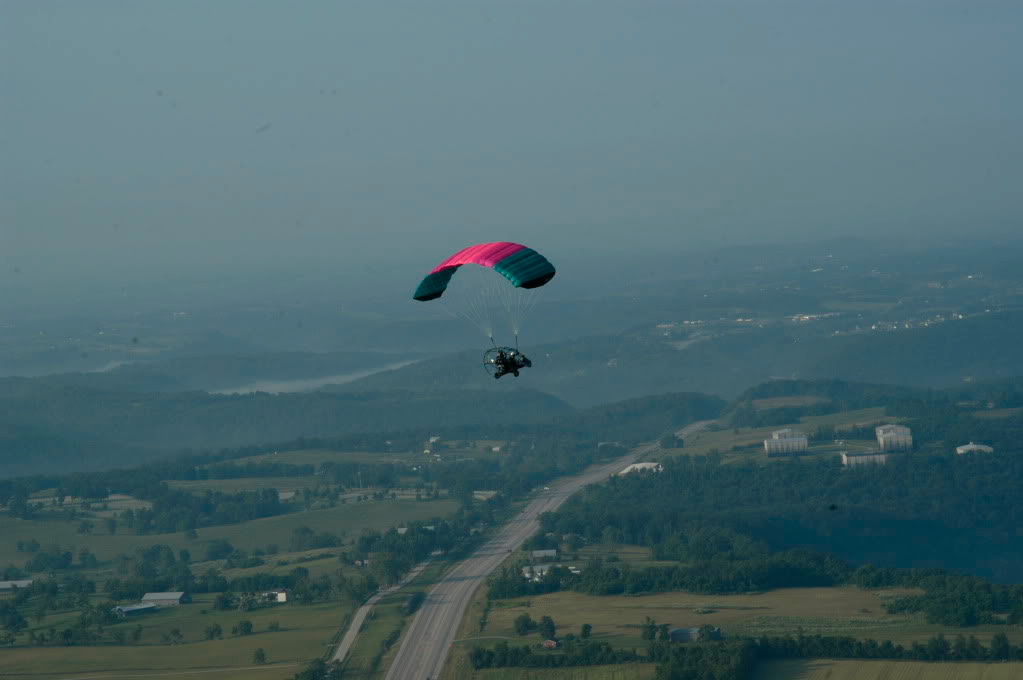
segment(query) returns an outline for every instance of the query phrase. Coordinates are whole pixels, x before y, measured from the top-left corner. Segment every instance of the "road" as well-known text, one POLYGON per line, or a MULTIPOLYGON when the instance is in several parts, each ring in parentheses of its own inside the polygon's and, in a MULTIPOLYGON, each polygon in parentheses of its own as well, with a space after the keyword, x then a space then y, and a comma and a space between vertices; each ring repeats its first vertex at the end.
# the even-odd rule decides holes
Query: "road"
POLYGON ((594 466, 577 476, 551 482, 549 488, 534 498, 521 513, 500 528, 491 540, 444 575, 443 579, 428 592, 426 599, 402 639, 400 647, 386 676, 386 680, 436 680, 440 674, 465 612, 479 586, 505 559, 539 528, 539 515, 557 509, 567 498, 584 486, 602 480, 619 471, 657 445, 648 445, 610 463, 594 466))
POLYGON ((705 429, 711 424, 717 421, 713 420, 704 420, 692 423, 675 432, 676 436, 684 440, 689 436, 705 429))
POLYGON ((349 652, 363 624, 371 609, 385 596, 396 591, 409 583, 424 570, 431 560, 427 559, 417 565, 398 583, 376 593, 358 609, 349 626, 336 652, 331 660, 337 662, 342 662, 349 652))

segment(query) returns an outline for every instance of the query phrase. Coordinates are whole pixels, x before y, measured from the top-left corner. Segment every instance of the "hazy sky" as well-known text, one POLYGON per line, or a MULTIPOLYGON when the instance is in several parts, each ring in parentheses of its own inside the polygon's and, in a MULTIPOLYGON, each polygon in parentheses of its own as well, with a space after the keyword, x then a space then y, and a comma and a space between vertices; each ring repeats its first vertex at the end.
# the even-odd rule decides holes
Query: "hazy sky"
POLYGON ((40 292, 53 280, 84 286, 101 278, 155 279, 221 270, 239 273, 337 262, 339 279, 361 267, 421 261, 424 268, 467 241, 518 239, 549 253, 632 251, 855 234, 883 236, 1011 234, 1022 230, 1023 4, 1015 1, 861 0, 654 2, 627 0, 293 2, 145 0, 0 1, 0 295, 40 292))

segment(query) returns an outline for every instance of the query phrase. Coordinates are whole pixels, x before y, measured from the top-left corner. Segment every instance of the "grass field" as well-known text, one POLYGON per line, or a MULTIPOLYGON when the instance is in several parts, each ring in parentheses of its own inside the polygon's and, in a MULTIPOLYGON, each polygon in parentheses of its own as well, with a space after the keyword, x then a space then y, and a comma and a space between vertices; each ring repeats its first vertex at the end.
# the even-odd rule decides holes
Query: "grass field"
POLYGON ((648 680, 654 678, 656 664, 627 664, 625 665, 599 666, 590 666, 574 668, 552 669, 508 668, 477 671, 470 676, 474 680, 648 680))
POLYGON ((984 664, 980 663, 936 663, 901 661, 847 660, 790 660, 765 662, 758 664, 753 680, 1018 680, 1023 677, 1023 663, 984 664))
POLYGON ((304 477, 256 477, 232 479, 190 480, 173 480, 166 482, 170 487, 200 494, 209 491, 217 491, 227 493, 234 493, 272 488, 282 492, 298 490, 304 488, 312 489, 326 482, 322 477, 312 476, 304 477))
POLYGON ((887 599, 916 591, 901 589, 871 591, 849 587, 780 589, 762 593, 731 595, 704 595, 676 592, 637 596, 592 596, 571 592, 561 592, 529 598, 519 598, 496 603, 489 615, 487 635, 506 636, 525 642, 532 642, 532 636, 520 637, 514 633, 513 620, 524 612, 536 620, 545 615, 554 619, 560 635, 578 632, 584 622, 593 625, 592 637, 620 647, 643 647, 639 626, 647 615, 660 624, 667 623, 674 627, 696 627, 708 624, 720 627, 724 635, 795 635, 801 630, 807 634, 840 635, 863 639, 888 640, 908 646, 915 641, 924 642, 941 632, 949 639, 957 635, 974 635, 986 645, 997 632, 1003 632, 1015 643, 1023 643, 1023 629, 996 625, 959 628, 928 623, 919 615, 889 615, 882 605, 887 599))
MULTIPOLYGON (((428 457, 421 450, 413 453, 401 452, 336 451, 320 449, 309 449, 266 454, 230 460, 230 464, 243 465, 248 463, 271 462, 289 464, 309 464, 318 465, 326 462, 347 463, 413 463, 424 460, 428 457)), ((462 456, 478 458, 502 455, 491 451, 492 447, 502 445, 506 442, 494 440, 481 440, 475 442, 476 446, 471 448, 440 449, 436 451, 445 458, 462 456)))
POLYGON ((592 638, 625 647, 643 647, 639 626, 647 615, 661 624, 667 623, 674 627, 697 627, 707 624, 720 626, 724 634, 776 634, 794 632, 801 627, 808 633, 855 635, 862 631, 874 636, 886 636, 889 631, 917 621, 905 616, 888 616, 882 606, 882 597, 891 594, 850 588, 807 588, 778 590, 755 594, 731 595, 699 595, 675 592, 640 596, 592 596, 571 592, 562 592, 508 602, 519 606, 492 608, 488 634, 517 637, 514 632, 513 621, 519 614, 528 613, 534 620, 546 615, 553 617, 560 634, 577 633, 585 622, 593 626, 592 638))
MULTIPOLYGON (((155 613, 127 620, 109 629, 123 628, 127 633, 137 625, 144 626, 140 645, 81 647, 17 647, 0 651, 0 674, 5 678, 34 678, 40 680, 52 678, 82 677, 87 674, 143 672, 147 675, 193 670, 226 669, 251 666, 255 648, 263 648, 269 663, 279 665, 260 671, 258 677, 270 680, 293 676, 298 668, 281 664, 302 664, 324 653, 338 631, 344 617, 354 609, 354 605, 346 600, 335 600, 306 606, 288 604, 246 612, 213 610, 213 594, 196 594, 191 604, 162 609, 155 613), (243 618, 253 622, 254 634, 246 636, 231 636, 231 628, 243 618), (162 634, 178 627, 184 636, 184 645, 161 644, 162 634), (224 640, 204 641, 203 630, 215 622, 223 628, 224 640), (267 631, 270 621, 279 621, 280 631, 267 631)), ((243 678, 243 671, 231 672, 243 678)), ((49 619, 41 625, 51 625, 49 619)))
POLYGON ((130 554, 137 548, 163 543, 176 550, 184 548, 189 550, 200 560, 209 541, 226 538, 237 548, 249 550, 275 542, 286 550, 292 531, 305 525, 316 531, 327 531, 337 534, 357 535, 362 528, 382 530, 408 522, 449 516, 458 505, 454 500, 441 499, 432 501, 392 500, 340 504, 333 508, 297 512, 234 525, 228 525, 199 529, 197 539, 188 539, 183 532, 140 536, 120 532, 115 535, 102 533, 86 536, 75 533, 79 522, 22 520, 6 517, 0 518, 0 564, 23 564, 30 558, 29 554, 16 552, 16 541, 36 539, 44 546, 57 543, 64 550, 88 547, 100 561, 110 560, 120 554, 130 554))
POLYGON ((829 401, 829 399, 822 397, 810 395, 795 395, 760 399, 754 399, 751 403, 754 409, 759 410, 767 410, 775 408, 805 406, 829 401))
POLYGON ((971 415, 977 418, 984 419, 997 419, 1015 417, 1023 413, 1023 407, 1015 407, 1011 408, 1006 408, 974 411, 971 415))

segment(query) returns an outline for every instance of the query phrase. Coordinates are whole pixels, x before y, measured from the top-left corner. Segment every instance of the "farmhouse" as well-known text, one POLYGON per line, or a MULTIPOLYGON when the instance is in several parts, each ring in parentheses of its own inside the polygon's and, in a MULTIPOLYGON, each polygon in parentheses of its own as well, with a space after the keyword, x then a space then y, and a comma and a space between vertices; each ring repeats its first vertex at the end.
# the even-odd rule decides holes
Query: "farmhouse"
POLYGON ((287 589, 275 589, 262 593, 262 595, 268 602, 287 603, 287 589))
POLYGON ((190 597, 185 592, 151 592, 143 595, 142 600, 142 604, 152 604, 159 607, 172 606, 176 606, 190 601, 190 597))

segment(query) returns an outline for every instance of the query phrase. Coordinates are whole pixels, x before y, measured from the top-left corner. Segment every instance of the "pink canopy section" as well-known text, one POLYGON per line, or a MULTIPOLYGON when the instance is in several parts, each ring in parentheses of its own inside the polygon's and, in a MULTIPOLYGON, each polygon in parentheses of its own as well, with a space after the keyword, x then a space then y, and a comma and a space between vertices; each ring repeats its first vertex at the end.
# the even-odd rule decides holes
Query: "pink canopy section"
POLYGON ((433 269, 430 273, 435 273, 446 268, 455 267, 470 263, 476 264, 485 267, 492 267, 506 257, 526 248, 526 246, 511 242, 494 242, 470 246, 457 252, 446 259, 433 269))

